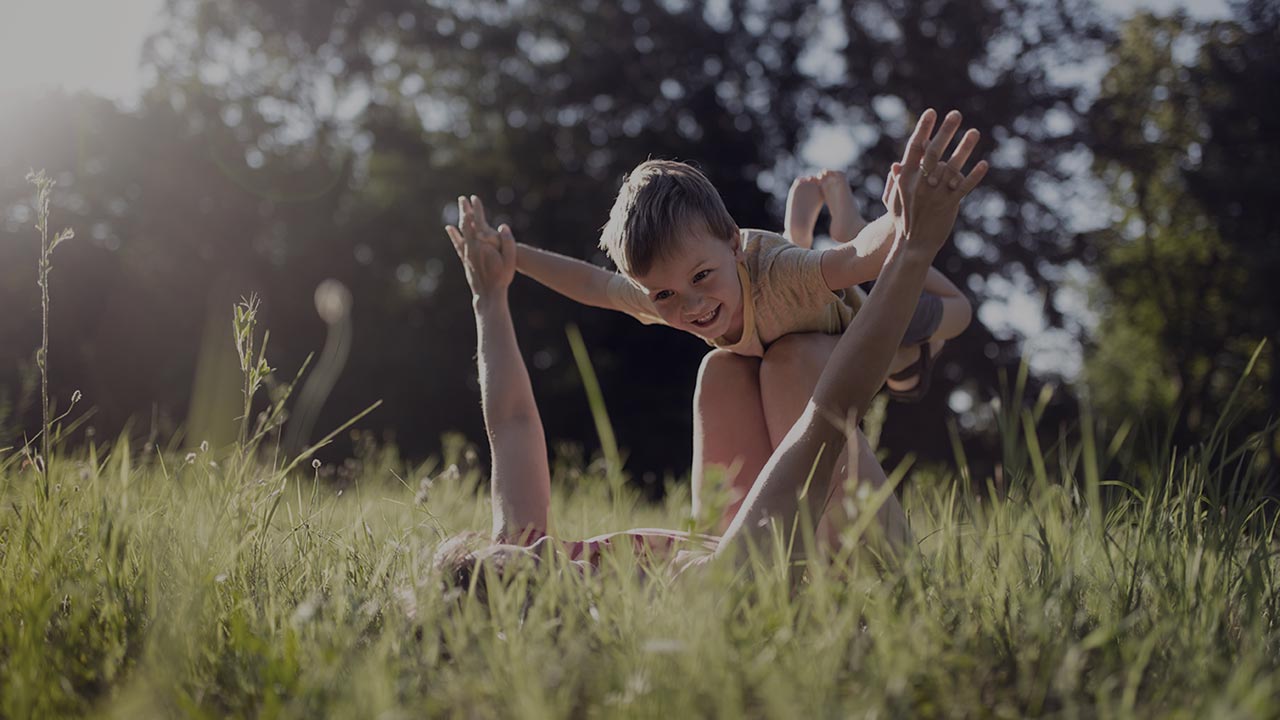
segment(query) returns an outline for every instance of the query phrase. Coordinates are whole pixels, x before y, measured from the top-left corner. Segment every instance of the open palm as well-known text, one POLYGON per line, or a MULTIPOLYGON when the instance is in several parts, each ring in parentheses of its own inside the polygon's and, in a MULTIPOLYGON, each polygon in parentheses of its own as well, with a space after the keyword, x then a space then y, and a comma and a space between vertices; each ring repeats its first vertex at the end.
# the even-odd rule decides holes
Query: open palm
MULTIPOLYGON (((461 228, 450 225, 446 227, 446 231, 464 267, 468 283, 474 295, 478 297, 492 292, 505 290, 513 280, 516 266, 516 243, 509 227, 504 224, 496 230, 488 226, 482 215, 479 219, 485 223, 483 231, 474 212, 463 212, 461 216, 461 228)), ((461 209, 465 199, 459 198, 461 209)))

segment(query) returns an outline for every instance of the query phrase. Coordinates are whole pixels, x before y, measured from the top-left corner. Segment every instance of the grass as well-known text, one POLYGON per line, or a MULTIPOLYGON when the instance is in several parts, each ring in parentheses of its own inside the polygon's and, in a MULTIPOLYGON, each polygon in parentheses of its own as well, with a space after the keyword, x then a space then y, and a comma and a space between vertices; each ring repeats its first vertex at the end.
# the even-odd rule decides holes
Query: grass
MULTIPOLYGON (((960 475, 916 473, 905 499, 922 547, 900 567, 880 574, 856 556, 831 568, 815 567, 797 594, 769 567, 748 584, 717 568, 705 577, 640 579, 625 553, 590 578, 553 565, 539 568, 494 592, 489 604, 444 597, 429 571, 430 557, 443 534, 487 525, 489 509, 474 451, 455 440, 441 462, 410 468, 389 447, 366 453, 352 483, 340 491, 316 469, 281 472, 265 462, 242 462, 237 449, 181 455, 141 454, 126 441, 57 452, 45 500, 37 469, 10 455, 0 468, 0 714, 9 717, 93 714, 107 716, 409 717, 432 713, 484 717, 641 716, 1107 716, 1274 717, 1280 688, 1274 515, 1251 490, 1253 438, 1233 446, 1225 429, 1217 440, 1185 453, 1142 454, 1136 438, 1110 448, 1096 440, 1055 443, 1008 466, 1008 494, 977 496, 962 490, 960 475), (1102 446, 1098 486, 1089 491, 1083 466, 1089 445, 1102 446)), ((687 523, 688 493, 676 484, 663 505, 648 505, 625 486, 610 485, 606 463, 557 462, 553 515, 566 538, 643 525, 681 527, 687 523)))
MULTIPOLYGON (((1000 474, 977 495, 956 433, 957 469, 914 473, 903 498, 921 543, 899 566, 880 570, 860 552, 808 568, 806 583, 793 593, 785 566, 764 563, 750 581, 721 566, 701 575, 640 577, 635 559, 620 551, 588 576, 551 561, 489 588, 489 602, 441 590, 429 563, 441 538, 464 529, 485 529, 491 513, 475 449, 452 437, 439 461, 409 466, 390 448, 357 443, 361 454, 340 476, 312 459, 316 446, 284 459, 276 454, 290 386, 275 386, 264 411, 251 415, 257 390, 273 384, 261 345, 255 354, 255 299, 238 305, 234 332, 245 381, 241 439, 230 448, 182 452, 134 448, 129 442, 69 444, 78 423, 45 418, 40 455, 26 448, 0 450, 0 717, 379 717, 843 717, 1094 716, 1269 717, 1280 715, 1276 508, 1259 490, 1263 433, 1244 433, 1229 410, 1206 443, 1180 451, 1125 424, 1111 428, 1085 410, 1076 428, 1041 428, 1047 394, 1024 404, 1025 370, 1014 379, 997 414, 1004 456, 1000 474)), ((588 382, 606 453, 589 463, 569 449, 554 463, 553 514, 559 535, 572 539, 630 527, 689 527, 687 483, 672 483, 663 504, 648 504, 626 483, 597 388, 588 382)), ((572 332, 575 357, 590 378, 586 349, 572 332)))

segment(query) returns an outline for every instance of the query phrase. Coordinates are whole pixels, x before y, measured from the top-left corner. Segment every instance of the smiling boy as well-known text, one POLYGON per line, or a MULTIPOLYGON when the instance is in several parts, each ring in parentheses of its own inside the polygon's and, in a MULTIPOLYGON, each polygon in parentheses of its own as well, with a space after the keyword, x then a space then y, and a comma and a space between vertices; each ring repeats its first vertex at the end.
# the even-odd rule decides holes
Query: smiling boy
MULTIPOLYGON (((640 164, 623 183, 600 242, 623 274, 610 272, 589 263, 524 245, 517 246, 517 270, 582 304, 627 312, 646 324, 664 323, 699 336, 718 348, 704 357, 695 391, 692 483, 695 517, 701 517, 700 502, 712 467, 724 471, 718 481, 732 489, 732 499, 721 520, 724 525, 754 485, 771 450, 782 440, 772 425, 814 391, 811 383, 825 364, 830 341, 850 324, 858 297, 845 289, 881 274, 895 230, 892 212, 866 225, 853 240, 821 251, 798 246, 772 232, 740 229, 727 212, 718 193, 702 173, 683 163, 652 161, 640 164), (781 371, 787 380, 765 397, 765 370, 781 371), (784 335, 790 335, 781 355, 768 347, 784 335)), ((896 378, 914 380, 916 391, 926 390, 930 357, 936 344, 961 332, 972 317, 968 301, 932 267, 928 269, 924 287, 891 370, 905 369, 896 378), (937 286, 952 290, 938 298, 937 286)), ((479 197, 459 197, 460 221, 472 225, 490 242, 497 242, 498 232, 489 226, 479 197)), ((842 500, 845 487, 836 487, 821 535, 838 543, 840 528, 852 520, 842 500)), ((860 451, 854 477, 874 483, 884 477, 866 440, 857 433, 860 451)), ((934 164, 961 124, 960 113, 952 112, 943 120, 927 161, 934 164)), ((964 133, 947 167, 963 167, 981 136, 972 129, 964 133)), ((930 186, 944 181, 954 191, 962 179, 931 166, 920 171, 930 186)), ((882 201, 890 208, 902 171, 896 164, 887 177, 882 201)), ((930 109, 920 120, 932 130, 937 115, 930 109)), ((973 178, 975 185, 987 171, 982 162, 973 178)), ((777 429, 784 433, 789 421, 782 420, 777 429)))
MULTIPOLYGON (((862 301, 854 286, 877 278, 883 265, 893 230, 888 214, 866 225, 853 240, 821 251, 799 246, 774 232, 738 228, 711 182, 696 168, 681 162, 649 160, 634 168, 622 185, 599 243, 619 269, 618 274, 563 255, 519 244, 518 271, 582 304, 625 312, 645 324, 664 324, 699 336, 712 345, 743 356, 760 357, 772 342, 790 333, 841 334, 862 301)), ((931 270, 927 291, 920 299, 894 368, 915 376, 916 400, 926 387, 929 365, 938 343, 959 334, 968 324, 972 313, 967 300, 935 270, 931 270)), ((461 213, 475 216, 481 227, 488 228, 480 198, 459 198, 461 213)))

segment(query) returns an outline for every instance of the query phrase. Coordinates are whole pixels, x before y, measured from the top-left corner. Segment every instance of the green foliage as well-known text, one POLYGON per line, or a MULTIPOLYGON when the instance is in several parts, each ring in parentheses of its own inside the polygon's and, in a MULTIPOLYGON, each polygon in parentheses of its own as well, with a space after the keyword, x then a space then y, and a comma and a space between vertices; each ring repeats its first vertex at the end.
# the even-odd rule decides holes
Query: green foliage
POLYGON ((1173 434, 1180 443, 1204 437, 1223 407, 1236 379, 1261 340, 1272 340, 1258 364, 1255 385, 1271 392, 1249 392, 1241 401, 1255 427, 1280 414, 1280 383, 1275 382, 1280 299, 1271 280, 1280 269, 1275 219, 1274 180, 1267 174, 1275 159, 1273 149, 1280 133, 1269 117, 1276 109, 1244 109, 1267 101, 1257 88, 1262 77, 1275 71, 1274 27, 1245 21, 1267 3, 1243 3, 1234 20, 1200 24, 1182 15, 1167 17, 1139 14, 1125 24, 1092 114, 1096 168, 1112 192, 1117 210, 1111 227, 1092 238, 1099 253, 1099 288, 1095 299, 1101 322, 1086 374, 1095 403, 1111 417, 1180 418, 1173 434), (1272 59, 1242 51, 1250 46, 1272 53, 1272 59))
MULTIPOLYGON (((810 165, 843 162, 818 144, 801 158, 810 137, 844 129, 855 150, 848 169, 862 207, 877 213, 882 180, 920 108, 959 107, 986 138, 980 152, 1009 147, 966 212, 955 246, 944 251, 939 267, 979 301, 997 286, 981 279, 1008 273, 1049 289, 1057 266, 1076 253, 1048 191, 1069 175, 1059 162, 1082 147, 1078 122, 1084 102, 1063 69, 1096 56, 1102 32, 1087 0, 994 3, 788 0, 726 3, 555 1, 450 3, 367 0, 319 5, 305 0, 171 0, 143 59, 154 82, 134 109, 81 95, 22 98, 0 113, 0 135, 24 138, 0 158, 0 202, 17 204, 28 192, 16 182, 29 164, 47 165, 68 194, 58 211, 89 239, 58 266, 68 313, 54 318, 52 344, 77 348, 55 360, 55 377, 74 378, 101 409, 97 430, 112 435, 132 417, 183 426, 218 445, 231 440, 243 407, 206 404, 234 361, 202 362, 203 328, 226 329, 226 309, 247 291, 257 291, 273 329, 271 364, 293 369, 325 341, 309 297, 324 278, 340 278, 352 291, 353 354, 316 423, 329 426, 355 413, 370 398, 387 398, 378 420, 411 456, 429 455, 445 430, 480 434, 479 418, 434 411, 475 403, 475 388, 464 382, 426 382, 424 378, 464 378, 473 373, 466 347, 472 332, 463 280, 441 229, 459 192, 478 192, 523 241, 597 261, 596 240, 623 173, 650 156, 696 161, 710 174, 740 225, 779 228, 786 186, 810 165), (199 367, 201 390, 190 390, 199 367)), ((679 467, 688 458, 694 371, 706 345, 674 331, 641 327, 613 314, 576 307, 522 279, 512 295, 552 436, 588 443, 596 436, 563 327, 579 325, 611 406, 646 408, 614 417, 622 440, 670 428, 667 443, 637 443, 628 460, 636 475, 679 467)), ((975 326, 950 345, 935 374, 935 391, 921 406, 890 405, 883 443, 936 460, 949 453, 943 428, 950 388, 960 381, 979 398, 996 394, 995 366, 1016 357, 1017 342, 975 326)), ((16 243, 0 246, 0 304, 24 307, 35 291, 10 268, 27 264, 26 250, 16 243)), ((34 347, 39 321, 27 316, 0 319, 0 340, 34 347)), ((16 384, 12 367, 0 366, 0 386, 16 384)))
MULTIPOLYGON (((0 478, 0 714, 11 717, 59 715, 245 717, 508 715, 774 716, 871 714, 915 717, 1085 715, 1270 716, 1280 687, 1275 507, 1260 499, 1252 456, 1263 450, 1256 435, 1230 443, 1231 415, 1209 441, 1184 452, 1143 453, 1130 437, 1084 423, 1083 435, 1035 443, 1037 409, 1024 416, 1011 401, 1004 491, 975 497, 957 477, 913 484, 905 500, 922 545, 898 567, 878 571, 858 553, 809 568, 807 583, 794 594, 777 568, 761 567, 749 583, 725 566, 675 578, 660 572, 645 580, 626 550, 607 556, 599 572, 584 576, 553 560, 490 585, 488 603, 444 593, 429 563, 445 533, 483 528, 490 514, 472 449, 455 437, 441 462, 416 467, 376 454, 341 491, 324 479, 329 467, 274 483, 269 467, 240 466, 208 450, 177 456, 138 455, 126 440, 60 456, 47 501, 34 487, 30 468, 4 467, 0 478)), ((606 464, 595 464, 576 482, 553 485, 553 513, 565 538, 634 526, 679 527, 687 516, 687 497, 676 493, 661 506, 614 494, 606 464)))

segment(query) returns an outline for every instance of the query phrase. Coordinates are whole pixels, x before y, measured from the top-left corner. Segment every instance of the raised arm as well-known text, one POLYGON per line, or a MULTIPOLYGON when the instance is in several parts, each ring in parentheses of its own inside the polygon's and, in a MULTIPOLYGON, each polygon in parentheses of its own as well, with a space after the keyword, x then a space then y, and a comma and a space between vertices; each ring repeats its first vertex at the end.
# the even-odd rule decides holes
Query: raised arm
MULTIPOLYGON (((516 270, 563 296, 582 304, 606 309, 619 310, 609 297, 608 287, 615 274, 587 262, 550 251, 516 243, 516 270)), ((472 222, 481 239, 497 238, 497 232, 488 222, 483 202, 477 195, 459 198, 460 222, 472 222)))
POLYGON ((476 319, 479 375, 483 413, 491 451, 491 485, 494 537, 515 541, 528 529, 547 531, 550 488, 550 475, 545 436, 526 367, 520 353, 511 316, 507 290, 515 273, 516 244, 509 228, 503 224, 494 239, 483 239, 464 212, 462 229, 447 225, 446 230, 465 269, 476 319))
POLYGON ((836 460, 854 426, 870 404, 904 334, 933 259, 951 232, 961 199, 982 180, 988 165, 981 161, 967 175, 962 171, 977 140, 977 132, 970 130, 947 162, 939 162, 960 124, 960 113, 951 113, 930 141, 937 115, 931 109, 922 115, 900 166, 896 166, 885 194, 894 220, 895 247, 870 297, 838 342, 820 377, 807 407, 770 458, 725 535, 718 554, 741 553, 744 546, 753 546, 767 553, 777 531, 793 557, 803 556, 804 539, 797 535, 804 513, 814 522, 822 515, 835 478, 836 460))
MULTIPOLYGON (((864 227, 852 242, 824 251, 821 264, 822 273, 829 289, 835 291, 875 279, 879 276, 883 268, 895 234, 895 221, 893 213, 889 212, 864 227)), ((944 297, 961 295, 958 289, 936 271, 929 274, 924 286, 925 290, 944 297)), ((956 156, 968 157, 976 146, 979 136, 976 130, 963 136, 955 151, 956 156)), ((885 201, 890 202, 889 196, 896 181, 892 171, 886 182, 885 201)))

